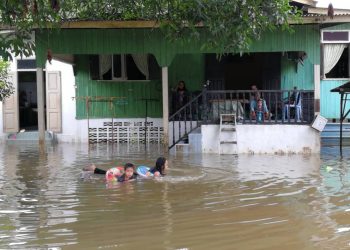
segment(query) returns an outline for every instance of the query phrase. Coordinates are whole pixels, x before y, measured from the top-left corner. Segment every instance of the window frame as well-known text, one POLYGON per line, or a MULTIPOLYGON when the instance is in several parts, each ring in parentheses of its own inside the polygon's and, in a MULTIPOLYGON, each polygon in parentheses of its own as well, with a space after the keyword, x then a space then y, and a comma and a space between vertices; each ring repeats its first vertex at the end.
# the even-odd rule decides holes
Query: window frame
POLYGON ((321 79, 326 80, 346 80, 350 79, 350 30, 328 30, 326 29, 321 31, 321 42, 320 40, 321 46, 321 79), (325 73, 324 72, 324 62, 323 64, 324 53, 323 46, 326 44, 343 44, 347 45, 348 49, 348 77, 346 78, 337 78, 331 77, 333 78, 327 78, 325 73), (324 32, 335 32, 333 33, 340 32, 347 32, 348 34, 348 41, 342 40, 336 40, 332 41, 324 40, 324 32))
POLYGON ((321 33, 321 44, 325 44, 329 43, 331 44, 333 43, 344 44, 342 43, 346 44, 350 43, 350 30, 322 30, 321 33), (344 32, 348 33, 348 40, 324 40, 324 33, 326 32, 338 33, 342 33, 344 32))
POLYGON ((124 81, 128 80, 127 72, 126 59, 126 54, 112 54, 111 57, 112 62, 111 71, 111 80, 116 81, 124 81), (120 55, 120 66, 121 76, 119 77, 115 77, 114 74, 114 61, 115 63, 114 56, 116 55, 120 55))

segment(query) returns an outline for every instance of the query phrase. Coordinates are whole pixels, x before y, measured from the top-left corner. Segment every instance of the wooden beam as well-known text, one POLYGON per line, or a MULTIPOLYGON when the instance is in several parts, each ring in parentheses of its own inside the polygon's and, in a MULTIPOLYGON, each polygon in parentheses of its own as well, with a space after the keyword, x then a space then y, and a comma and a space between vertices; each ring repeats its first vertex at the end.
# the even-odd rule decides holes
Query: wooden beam
POLYGON ((70 22, 64 22, 61 26, 61 28, 81 28, 79 29, 90 28, 152 28, 159 27, 159 24, 155 21, 72 21, 70 22))
POLYGON ((302 17, 302 19, 301 21, 289 20, 288 23, 292 25, 293 24, 297 24, 301 25, 306 24, 323 24, 328 23, 339 24, 343 23, 350 22, 350 15, 346 15, 336 16, 332 19, 329 17, 325 15, 326 16, 321 15, 323 16, 310 16, 302 17))

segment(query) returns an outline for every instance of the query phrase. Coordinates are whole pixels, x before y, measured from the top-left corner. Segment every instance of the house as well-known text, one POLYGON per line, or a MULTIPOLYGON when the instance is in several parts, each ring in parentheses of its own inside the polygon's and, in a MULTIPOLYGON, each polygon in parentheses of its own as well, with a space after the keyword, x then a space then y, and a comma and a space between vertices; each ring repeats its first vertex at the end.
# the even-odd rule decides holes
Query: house
MULTIPOLYGON (((263 126, 251 121, 244 108, 243 122, 237 124, 238 144, 238 153, 286 153, 319 152, 319 133, 309 126, 315 113, 319 113, 319 106, 323 83, 321 79, 321 58, 320 43, 323 24, 329 28, 338 21, 342 23, 343 15, 335 15, 333 19, 322 14, 311 16, 304 13, 305 24, 293 24, 293 31, 266 32, 259 41, 254 41, 250 48, 238 55, 224 55, 219 61, 215 54, 223 51, 202 50, 201 43, 183 43, 169 42, 151 21, 74 21, 65 23, 59 31, 53 30, 37 31, 35 35, 36 47, 36 66, 37 84, 46 97, 41 99, 44 107, 39 115, 39 129, 45 130, 44 121, 48 130, 53 132, 59 142, 129 142, 146 143, 150 142, 170 144, 178 142, 198 126, 201 127, 199 152, 218 153, 218 124, 203 123, 203 114, 213 115, 214 95, 219 94, 220 98, 230 99, 230 106, 234 98, 248 100, 250 84, 257 84, 265 95, 273 117, 269 117, 263 126), (187 108, 201 108, 196 117, 185 115, 180 118, 172 115, 169 122, 169 93, 179 80, 184 80, 189 91, 194 94, 194 102, 187 108), (281 98, 289 97, 294 86, 305 93, 305 118, 299 123, 294 120, 285 122, 281 121, 281 98), (51 65, 46 62, 48 52, 55 58, 69 64, 62 64, 58 61, 53 61, 51 65), (195 105, 196 96, 200 96, 202 104, 195 105), (67 69, 61 70, 54 69, 58 64, 67 69), (203 96, 203 86, 209 81, 210 85, 205 87, 203 96), (210 95, 211 100, 202 100, 210 95), (42 71, 46 68, 45 78, 42 71)), ((3 121, 13 126, 5 126, 3 131, 5 135, 18 132, 21 128, 16 119, 10 119, 17 116, 5 115, 3 121)), ((293 1, 296 5, 304 7, 314 7, 314 1, 293 1)), ((3 109, 11 112, 6 103, 3 109)), ((19 110, 14 105, 11 110, 19 110)))

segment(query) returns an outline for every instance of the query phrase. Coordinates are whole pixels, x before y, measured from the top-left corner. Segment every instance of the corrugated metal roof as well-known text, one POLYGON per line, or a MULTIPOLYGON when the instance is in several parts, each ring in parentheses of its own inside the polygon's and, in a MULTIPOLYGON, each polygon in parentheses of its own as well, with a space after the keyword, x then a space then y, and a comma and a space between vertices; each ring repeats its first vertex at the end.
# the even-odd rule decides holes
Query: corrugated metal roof
MULTIPOLYGON (((310 13, 306 13, 308 14, 303 14, 302 17, 327 17, 327 14, 320 14, 310 13)), ((343 17, 350 16, 350 13, 344 13, 342 14, 334 14, 334 17, 341 16, 345 16, 343 17)))

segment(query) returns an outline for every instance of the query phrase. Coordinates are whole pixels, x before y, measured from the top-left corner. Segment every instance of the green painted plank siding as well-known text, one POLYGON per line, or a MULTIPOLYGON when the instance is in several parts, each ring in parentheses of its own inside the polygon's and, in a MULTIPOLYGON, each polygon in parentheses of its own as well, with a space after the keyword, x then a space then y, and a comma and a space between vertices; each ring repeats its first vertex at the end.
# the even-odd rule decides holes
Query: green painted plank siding
POLYGON ((123 97, 125 98, 116 99, 112 104, 108 102, 91 102, 89 108, 89 118, 137 118, 144 117, 146 113, 145 102, 139 99, 146 98, 156 99, 159 101, 149 103, 148 108, 148 117, 162 117, 162 88, 160 80, 142 81, 128 81, 124 82, 108 81, 95 81, 90 79, 89 70, 89 57, 87 56, 81 55, 76 57, 77 67, 76 83, 77 85, 76 93, 77 99, 76 103, 77 113, 77 119, 87 118, 86 103, 83 98, 87 96, 100 97, 123 97))
POLYGON ((314 90, 314 66, 309 59, 304 60, 304 65, 295 63, 294 61, 288 60, 286 56, 282 56, 281 63, 281 89, 293 89, 294 86, 296 86, 300 89, 307 90, 314 90))
MULTIPOLYGON (((169 42, 164 36, 159 29, 64 29, 53 31, 44 30, 36 32, 36 47, 37 65, 45 65, 47 50, 51 49, 54 54, 108 54, 131 53, 147 53, 154 54, 160 66, 169 66, 174 58, 176 54, 213 53, 231 53, 235 51, 201 50, 203 42, 197 41, 189 43, 169 42)), ((320 40, 319 27, 316 25, 294 25, 293 32, 277 30, 273 32, 267 32, 263 34, 260 40, 254 41, 249 50, 243 52, 272 52, 295 51, 305 51, 308 55, 310 61, 315 64, 319 64, 320 58, 320 40)))
MULTIPOLYGON (((162 117, 162 91, 161 80, 141 81, 98 81, 90 79, 89 68, 89 56, 83 55, 76 56, 77 73, 76 78, 77 90, 76 94, 77 98, 76 106, 77 110, 77 118, 82 119, 87 118, 87 112, 85 100, 82 100, 83 97, 90 96, 110 97, 114 96, 119 97, 126 97, 113 102, 113 106, 110 102, 91 102, 89 108, 89 118, 137 118, 144 117, 146 112, 145 107, 145 102, 139 99, 148 98, 159 100, 155 102, 149 102, 147 112, 149 117, 159 118, 162 117)), ((200 90, 204 80, 204 55, 198 54, 188 55, 190 54, 176 56, 169 68, 169 79, 170 85, 175 87, 179 80, 185 80, 188 90, 193 91, 200 90)))
POLYGON ((350 30, 350 23, 342 23, 344 24, 333 25, 335 26, 327 27, 323 28, 322 30, 350 30))
MULTIPOLYGON (((329 119, 339 119, 340 115, 340 95, 341 94, 337 93, 330 92, 330 90, 339 86, 349 81, 349 79, 343 79, 339 80, 335 79, 329 79, 325 80, 321 80, 321 85, 320 92, 321 90, 320 101, 321 101, 320 105, 320 109, 321 115, 329 119)), ((348 109, 350 108, 350 104, 345 107, 348 109)), ((350 118, 350 115, 346 117, 350 118)))
POLYGON ((176 88, 177 84, 179 80, 184 80, 186 84, 187 89, 190 91, 197 91, 202 89, 205 79, 205 54, 177 54, 174 58, 169 68, 169 88, 176 88))

